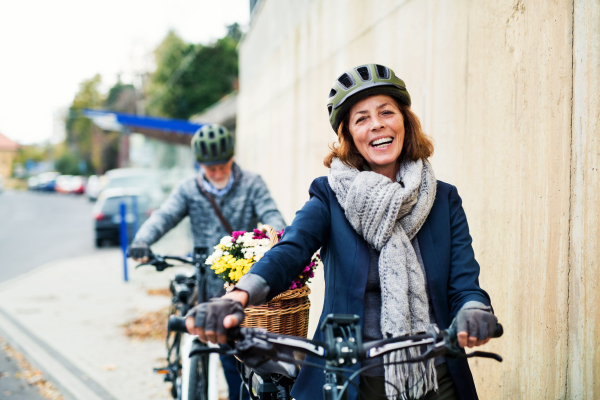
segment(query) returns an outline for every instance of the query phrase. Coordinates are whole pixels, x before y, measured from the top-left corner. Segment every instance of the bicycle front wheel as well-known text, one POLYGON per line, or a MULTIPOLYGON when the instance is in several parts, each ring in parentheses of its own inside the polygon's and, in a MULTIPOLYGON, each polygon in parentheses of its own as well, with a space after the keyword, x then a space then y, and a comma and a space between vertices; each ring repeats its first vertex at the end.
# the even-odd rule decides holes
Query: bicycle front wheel
POLYGON ((205 355, 196 355, 190 358, 189 382, 188 397, 186 400, 208 400, 208 357, 205 355))

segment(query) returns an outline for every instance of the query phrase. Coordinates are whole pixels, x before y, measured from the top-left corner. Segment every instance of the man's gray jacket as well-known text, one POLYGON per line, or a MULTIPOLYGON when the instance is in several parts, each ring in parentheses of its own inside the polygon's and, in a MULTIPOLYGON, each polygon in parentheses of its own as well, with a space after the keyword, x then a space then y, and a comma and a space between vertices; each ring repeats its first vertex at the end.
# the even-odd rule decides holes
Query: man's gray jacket
MULTIPOLYGON (((163 205, 151 215, 149 219, 142 225, 134 239, 133 244, 144 244, 151 245, 179 223, 183 218, 189 215, 195 248, 207 247, 210 254, 223 237, 230 234, 224 228, 207 198, 199 191, 195 177, 190 177, 177 185, 163 205)), ((234 182, 229 191, 220 197, 213 196, 224 217, 229 223, 234 231, 248 231, 256 228, 259 222, 273 226, 277 231, 285 228, 285 223, 273 200, 265 183, 259 175, 247 171, 243 171, 234 162, 232 170, 234 182)), ((211 297, 218 295, 223 290, 223 282, 216 274, 208 273, 207 293, 211 297)))

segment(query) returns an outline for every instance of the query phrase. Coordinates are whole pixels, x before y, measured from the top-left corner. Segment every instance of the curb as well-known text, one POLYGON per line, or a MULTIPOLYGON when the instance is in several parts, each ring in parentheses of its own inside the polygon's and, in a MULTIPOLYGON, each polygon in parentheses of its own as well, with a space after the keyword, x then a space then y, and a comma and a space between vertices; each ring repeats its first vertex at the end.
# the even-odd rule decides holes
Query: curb
POLYGON ((10 345, 23 354, 27 360, 44 374, 56 387, 66 400, 118 400, 98 383, 90 378, 82 379, 85 374, 55 350, 33 334, 7 313, 4 309, 0 308, 0 333, 10 345))

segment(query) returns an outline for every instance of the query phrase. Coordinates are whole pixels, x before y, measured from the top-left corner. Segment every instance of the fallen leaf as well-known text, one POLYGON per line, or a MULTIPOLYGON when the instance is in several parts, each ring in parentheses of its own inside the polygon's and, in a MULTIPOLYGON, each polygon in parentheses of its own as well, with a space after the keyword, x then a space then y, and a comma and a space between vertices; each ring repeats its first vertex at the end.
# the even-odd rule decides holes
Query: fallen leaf
POLYGON ((169 313, 169 307, 156 311, 147 312, 140 315, 129 322, 123 325, 125 335, 133 339, 152 339, 165 340, 167 333, 167 325, 169 313))
POLYGON ((147 294, 153 296, 165 296, 170 297, 173 295, 172 294, 169 288, 156 288, 152 289, 148 289, 147 291, 147 294))

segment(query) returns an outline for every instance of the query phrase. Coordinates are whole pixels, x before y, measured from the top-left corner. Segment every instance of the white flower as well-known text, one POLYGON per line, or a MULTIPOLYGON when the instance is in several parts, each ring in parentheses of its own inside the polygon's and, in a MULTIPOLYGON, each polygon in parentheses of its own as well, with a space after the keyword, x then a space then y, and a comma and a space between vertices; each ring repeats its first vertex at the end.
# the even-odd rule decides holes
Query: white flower
POLYGON ((254 256, 257 261, 260 260, 269 249, 266 247, 260 246, 262 247, 257 247, 254 252, 255 256, 254 256))
POLYGON ((232 243, 232 237, 230 236, 226 236, 221 239, 220 244, 226 247, 231 247, 232 243))
POLYGON ((214 264, 214 263, 224 255, 224 253, 222 249, 216 247, 216 250, 206 259, 205 264, 210 265, 214 264))

